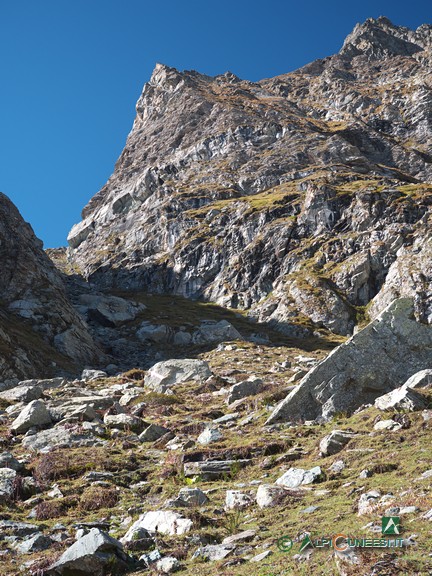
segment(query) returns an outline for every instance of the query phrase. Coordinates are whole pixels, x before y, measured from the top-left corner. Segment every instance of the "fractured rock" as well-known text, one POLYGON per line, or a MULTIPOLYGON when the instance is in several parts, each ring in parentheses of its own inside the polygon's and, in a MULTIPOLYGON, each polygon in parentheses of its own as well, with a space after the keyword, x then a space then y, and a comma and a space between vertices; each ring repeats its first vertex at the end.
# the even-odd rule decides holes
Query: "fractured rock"
POLYGON ((422 395, 409 388, 402 386, 384 395, 377 398, 374 403, 375 407, 381 410, 406 410, 410 411, 421 410, 427 407, 428 403, 422 395))
POLYGON ((44 402, 40 400, 34 400, 27 405, 21 412, 17 418, 11 423, 11 430, 18 434, 24 433, 34 426, 41 427, 51 424, 52 422, 51 416, 44 402))
POLYGON ((320 452, 323 457, 333 455, 341 451, 344 447, 356 434, 350 432, 339 430, 333 430, 331 433, 322 439, 319 446, 320 448, 320 452))
POLYGON ((122 544, 117 540, 113 538, 106 533, 96 528, 92 528, 89 533, 79 539, 62 554, 58 561, 48 568, 47 573, 50 576, 69 576, 73 574, 77 576, 104 576, 108 569, 117 574, 123 574, 131 567, 132 561, 123 550, 122 544))
POLYGON ((402 385, 411 374, 432 365, 432 327, 415 321, 412 298, 401 298, 393 302, 371 323, 333 351, 304 377, 299 384, 274 410, 267 422, 313 420, 320 418, 328 420, 337 412, 352 412, 361 405, 374 402, 376 398, 402 385))

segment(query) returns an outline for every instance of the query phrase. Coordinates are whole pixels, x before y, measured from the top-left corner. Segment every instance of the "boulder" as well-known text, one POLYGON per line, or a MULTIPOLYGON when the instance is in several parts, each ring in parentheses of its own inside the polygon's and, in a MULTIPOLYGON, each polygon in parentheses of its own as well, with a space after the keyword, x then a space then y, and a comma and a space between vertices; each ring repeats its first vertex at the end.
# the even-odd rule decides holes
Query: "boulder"
POLYGON ((136 333, 138 339, 144 342, 162 343, 166 343, 170 340, 171 332, 168 326, 164 325, 156 325, 149 322, 145 320, 140 326, 136 333))
POLYGON ((268 419, 267 424, 283 421, 294 422, 319 419, 328 420, 338 412, 351 413, 364 404, 372 403, 380 396, 402 385, 410 375, 432 365, 432 327, 416 321, 414 314, 414 306, 411 298, 402 298, 394 301, 371 323, 334 350, 302 379, 299 384, 283 401, 278 404, 268 419))
POLYGON ((232 472, 233 467, 243 467, 248 465, 251 463, 251 459, 240 459, 238 460, 210 461, 184 462, 184 474, 186 477, 195 476, 200 476, 204 481, 204 479, 208 480, 217 479, 232 472))
POLYGON ((139 518, 129 529, 122 540, 127 541, 134 538, 133 534, 143 529, 149 532, 158 532, 169 535, 179 535, 184 534, 190 531, 193 525, 192 520, 182 517, 178 512, 158 510, 160 511, 152 511, 142 514, 139 518))
POLYGON ((26 539, 22 542, 16 545, 15 548, 20 554, 28 554, 40 551, 45 550, 51 546, 52 542, 51 538, 42 534, 43 533, 37 533, 37 534, 26 539))
POLYGON ((81 376, 81 379, 85 381, 89 381, 96 380, 101 378, 105 378, 108 376, 107 373, 101 370, 89 369, 84 369, 81 376))
POLYGON ((210 321, 202 323, 198 330, 193 333, 192 340, 194 344, 202 345, 207 344, 218 343, 235 340, 241 340, 243 339, 240 333, 226 320, 222 320, 218 322, 212 322, 210 321))
POLYGON ((322 457, 333 455, 341 451, 344 447, 355 435, 354 433, 338 430, 333 430, 330 434, 324 437, 321 441, 319 446, 320 450, 320 453, 322 457))
POLYGON ((197 441, 199 444, 206 445, 211 443, 220 441, 223 437, 223 436, 219 429, 215 427, 209 426, 198 436, 197 441))
POLYGON ((207 362, 193 359, 174 359, 165 361, 159 362, 150 369, 144 380, 144 385, 158 392, 165 392, 172 387, 178 384, 191 380, 202 382, 209 378, 212 374, 207 362))
POLYGON ((410 411, 421 410, 427 407, 428 403, 424 397, 420 394, 411 389, 404 386, 400 387, 384 395, 377 398, 374 403, 375 407, 381 410, 406 410, 410 411))
POLYGON ((133 563, 130 557, 125 554, 121 543, 104 532, 96 528, 92 528, 88 533, 78 540, 63 553, 59 560, 49 567, 47 571, 47 575, 52 576, 84 576, 88 575, 95 576, 103 576, 109 572, 117 574, 123 574, 130 568, 133 563))
POLYGON ((79 297, 81 311, 87 314, 88 319, 96 322, 105 327, 115 327, 127 322, 135 319, 139 312, 145 310, 145 306, 139 303, 131 302, 119 297, 113 296, 88 294, 84 294, 79 297))
POLYGON ((103 442, 96 439, 90 431, 83 431, 79 429, 74 430, 69 427, 59 425, 53 428, 45 430, 29 436, 25 436, 22 441, 22 446, 26 449, 34 450, 41 453, 49 452, 54 447, 66 447, 91 446, 103 442))
POLYGON ((40 400, 34 400, 27 405, 20 413, 16 419, 12 422, 11 429, 14 432, 18 434, 24 433, 34 426, 41 427, 51 424, 52 420, 50 414, 47 409, 44 402, 40 400))
POLYGON ((41 398, 43 394, 42 388, 38 386, 18 386, 8 390, 0 393, 0 399, 5 400, 8 402, 20 402, 27 403, 41 398))
POLYGON ((112 415, 108 414, 104 416, 104 423, 107 427, 119 429, 124 430, 130 430, 134 432, 141 432, 146 425, 146 423, 139 417, 128 414, 116 414, 112 415))
POLYGON ((179 492, 178 497, 182 500, 189 506, 201 506, 207 503, 209 500, 205 493, 201 489, 197 488, 182 488, 179 492))
POLYGON ((263 385, 263 381, 259 378, 252 378, 243 381, 233 385, 229 391, 229 395, 227 401, 229 405, 236 401, 245 397, 252 396, 260 393, 263 385))
POLYGON ((167 428, 156 424, 150 424, 139 436, 140 442, 153 442, 157 440, 171 431, 167 428))
POLYGON ((4 452, 0 454, 0 468, 8 468, 12 469, 16 471, 21 471, 24 467, 11 453, 7 452, 4 452))
POLYGON ((387 430, 396 431, 401 429, 402 425, 398 422, 397 422, 392 419, 388 419, 384 420, 381 420, 377 422, 374 426, 374 430, 387 430))
POLYGON ((301 485, 310 484, 319 481, 322 477, 322 472, 320 467, 316 466, 309 470, 299 469, 295 468, 291 468, 288 470, 280 477, 276 480, 276 484, 282 486, 289 488, 296 488, 301 485))
POLYGON ((213 545, 207 545, 198 549, 193 555, 193 559, 197 558, 201 558, 206 561, 210 562, 222 560, 232 553, 235 548, 235 544, 215 544, 213 545))

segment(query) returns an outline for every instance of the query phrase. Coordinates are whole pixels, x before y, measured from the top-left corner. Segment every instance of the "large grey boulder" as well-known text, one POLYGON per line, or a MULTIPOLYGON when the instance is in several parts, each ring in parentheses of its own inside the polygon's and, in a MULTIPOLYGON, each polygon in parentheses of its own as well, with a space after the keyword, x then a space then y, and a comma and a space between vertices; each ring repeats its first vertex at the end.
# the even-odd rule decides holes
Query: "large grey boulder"
POLYGON ((99 440, 95 438, 91 431, 81 430, 82 426, 78 427, 74 429, 68 426, 57 425, 56 427, 41 431, 35 434, 23 437, 22 446, 26 449, 33 450, 42 453, 48 452, 55 447, 68 447, 93 446, 96 444, 102 444, 106 441, 99 440))
POLYGON ((5 400, 8 402, 20 402, 27 403, 41 398, 43 394, 42 389, 38 386, 18 386, 8 390, 0 393, 0 399, 5 400))
POLYGON ((420 410, 426 408, 428 404, 424 396, 405 386, 402 386, 376 399, 374 404, 377 409, 384 410, 406 410, 411 411, 420 410))
POLYGON ((0 453, 0 468, 9 468, 18 471, 22 470, 24 467, 11 453, 7 452, 2 452, 4 453, 0 453))
POLYGON ((403 298, 394 301, 371 323, 333 351, 304 377, 299 384, 283 401, 278 404, 267 421, 267 425, 279 421, 298 421, 320 419, 328 420, 338 412, 351 413, 363 404, 374 402, 376 398, 402 385, 410 375, 431 365, 432 361, 432 326, 417 322, 414 317, 413 299, 403 298))
POLYGON ((117 540, 113 538, 106 533, 96 528, 92 528, 89 533, 79 539, 63 553, 59 560, 49 567, 47 574, 51 576, 105 576, 109 571, 113 574, 124 574, 131 566, 132 562, 131 558, 124 553, 122 544, 117 540))
POLYGON ((218 322, 203 322, 199 328, 193 333, 192 340, 194 344, 203 345, 201 344, 217 343, 235 340, 242 340, 243 338, 236 328, 226 320, 222 320, 218 322))
POLYGON ((174 359, 157 363, 150 369, 144 380, 144 385, 158 392, 164 392, 173 386, 190 380, 203 381, 212 375, 207 362, 193 359, 174 359))
POLYGON ((40 400, 34 400, 26 406, 12 423, 11 430, 19 434, 25 432, 34 426, 39 427, 45 426, 51 423, 52 421, 50 414, 46 407, 44 402, 40 400))
POLYGON ((128 301, 120 297, 97 294, 84 294, 80 296, 80 311, 87 314, 88 318, 104 326, 110 327, 114 327, 135 319, 139 312, 147 308, 142 304, 128 301))
POLYGON ((328 456, 333 455, 341 451, 344 447, 356 434, 350 432, 338 430, 333 430, 331 433, 323 438, 320 443, 320 452, 322 456, 328 456))

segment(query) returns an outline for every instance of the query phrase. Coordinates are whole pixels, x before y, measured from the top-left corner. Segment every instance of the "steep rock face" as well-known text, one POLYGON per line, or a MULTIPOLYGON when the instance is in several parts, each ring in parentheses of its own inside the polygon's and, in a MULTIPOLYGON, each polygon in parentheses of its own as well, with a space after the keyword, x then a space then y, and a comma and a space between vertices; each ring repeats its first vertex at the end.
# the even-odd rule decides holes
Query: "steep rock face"
POLYGON ((94 362, 100 353, 91 338, 85 325, 67 299, 60 275, 42 249, 42 243, 36 238, 30 225, 25 223, 15 206, 5 195, 0 193, 0 257, 2 265, 2 272, 0 279, 0 380, 15 377, 30 377, 37 374, 47 375, 63 368, 72 370, 74 366, 94 362))
POLYGON ((415 234, 426 225, 431 198, 432 158, 428 153, 432 137, 431 61, 432 27, 424 24, 415 31, 395 26, 384 17, 356 26, 337 55, 314 62, 293 73, 255 83, 241 80, 230 72, 213 78, 194 72, 183 72, 158 64, 138 101, 135 123, 111 179, 83 210, 83 220, 69 233, 69 257, 75 268, 101 288, 140 289, 206 299, 235 308, 250 309, 250 314, 289 332, 294 322, 311 322, 345 335, 351 333, 363 307, 375 297, 373 309, 377 314, 388 302, 385 278, 401 249, 409 250, 415 234))

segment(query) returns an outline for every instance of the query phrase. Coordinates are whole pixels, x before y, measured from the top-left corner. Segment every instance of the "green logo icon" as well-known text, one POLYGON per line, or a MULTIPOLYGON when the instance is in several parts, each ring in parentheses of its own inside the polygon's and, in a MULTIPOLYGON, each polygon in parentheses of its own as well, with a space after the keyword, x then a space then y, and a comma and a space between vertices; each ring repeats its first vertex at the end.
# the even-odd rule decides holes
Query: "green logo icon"
POLYGON ((292 549, 293 545, 293 543, 292 539, 287 536, 283 536, 277 540, 277 546, 280 551, 284 552, 288 552, 292 549))
POLYGON ((309 535, 306 535, 302 541, 300 546, 299 553, 301 553, 305 551, 308 547, 312 547, 313 549, 313 544, 311 540, 309 535))
POLYGON ((382 517, 382 534, 396 535, 400 534, 400 518, 398 517, 382 517))

